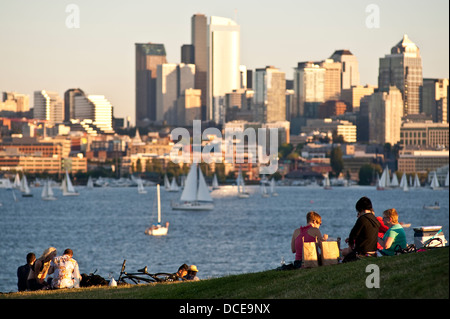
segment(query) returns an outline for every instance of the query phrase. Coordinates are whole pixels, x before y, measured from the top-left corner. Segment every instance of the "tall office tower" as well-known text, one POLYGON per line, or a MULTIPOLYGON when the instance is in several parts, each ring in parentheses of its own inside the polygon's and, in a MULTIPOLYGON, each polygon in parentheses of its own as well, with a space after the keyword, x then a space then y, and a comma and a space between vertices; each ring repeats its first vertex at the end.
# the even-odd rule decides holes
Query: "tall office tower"
POLYGON ((211 16, 208 33, 208 70, 207 77, 208 81, 207 94, 207 120, 213 121, 217 123, 223 123, 225 120, 225 94, 240 88, 240 28, 238 24, 232 20, 227 18, 211 16))
POLYGON ((201 90, 195 89, 185 89, 181 94, 177 101, 178 106, 177 115, 177 125, 184 126, 193 126, 193 120, 197 120, 201 119, 201 90))
MULTIPOLYGON (((186 89, 194 88, 195 84, 195 65, 182 63, 178 64, 173 64, 166 63, 157 66, 157 89, 156 87, 157 100, 156 121, 161 122, 165 121, 168 125, 176 125, 178 121, 177 116, 178 111, 177 100, 186 89)), ((179 120, 184 123, 183 119, 179 120)))
POLYGON ((75 89, 68 89, 64 94, 64 122, 66 123, 70 122, 70 119, 75 119, 75 115, 74 113, 75 109, 74 100, 75 96, 84 96, 85 94, 82 90, 78 88, 73 88, 75 89))
POLYGON ((113 110, 112 104, 102 95, 78 95, 74 97, 74 119, 84 120, 88 119, 92 120, 93 124, 104 133, 113 133, 112 122, 113 113, 112 108, 113 110))
POLYGON ((348 89, 355 85, 359 85, 360 81, 358 62, 356 57, 348 50, 337 50, 329 57, 336 62, 340 62, 342 64, 341 79, 341 89, 348 89))
POLYGON ((384 145, 386 143, 393 145, 400 141, 400 131, 403 114, 403 101, 401 92, 396 86, 391 86, 388 91, 378 92, 371 95, 368 104, 369 143, 375 143, 384 145))
POLYGON ((135 43, 136 63, 136 126, 144 126, 148 125, 150 121, 156 121, 156 73, 157 65, 167 63, 166 58, 166 52, 163 44, 143 43, 145 44, 135 43))
POLYGON ((181 47, 181 63, 190 64, 195 64, 194 50, 194 46, 192 45, 186 45, 186 44, 181 47))
POLYGON ((258 111, 257 121, 264 123, 279 121, 286 121, 286 86, 285 73, 272 66, 268 66, 265 68, 256 69, 255 73, 254 94, 254 101, 255 107, 258 111))
POLYGON ((0 111, 21 112, 25 112, 29 111, 29 95, 15 92, 3 92, 2 97, 0 100, 0 111))
POLYGON ((432 116, 433 122, 442 123, 448 123, 448 92, 449 80, 445 78, 441 79, 423 78, 423 85, 420 89, 421 99, 421 105, 420 110, 424 113, 432 116))
POLYGON ((325 101, 324 97, 325 69, 312 62, 299 62, 297 68, 294 69, 294 85, 295 99, 292 117, 317 118, 319 105, 325 101))
POLYGON ((379 67, 378 86, 380 90, 384 91, 389 90, 389 86, 396 86, 402 92, 404 107, 404 115, 413 114, 418 114, 420 111, 420 99, 419 90, 423 83, 422 68, 422 62, 419 48, 409 39, 406 34, 401 41, 391 49, 391 54, 385 55, 385 57, 379 59, 379 67))
POLYGON ((336 100, 340 99, 341 91, 341 81, 342 63, 336 62, 332 59, 326 59, 326 60, 316 63, 321 67, 325 69, 324 86, 324 101, 332 100, 336 100))
POLYGON ((360 102, 362 97, 373 94, 375 90, 378 87, 370 85, 361 86, 363 85, 358 85, 350 88, 351 89, 346 89, 341 91, 341 99, 349 105, 352 112, 359 112, 360 110, 360 102))
POLYGON ((34 94, 34 111, 33 109, 34 118, 41 119, 49 121, 53 123, 62 123, 64 119, 64 105, 63 101, 57 93, 44 90, 39 91, 35 91, 34 94))
POLYGON ((193 51, 194 58, 192 63, 194 63, 196 68, 195 85, 195 89, 201 90, 202 117, 201 118, 202 120, 206 120, 207 106, 207 83, 208 61, 208 51, 207 44, 208 34, 207 19, 205 15, 201 14, 194 14, 191 18, 191 43, 193 47, 193 51))

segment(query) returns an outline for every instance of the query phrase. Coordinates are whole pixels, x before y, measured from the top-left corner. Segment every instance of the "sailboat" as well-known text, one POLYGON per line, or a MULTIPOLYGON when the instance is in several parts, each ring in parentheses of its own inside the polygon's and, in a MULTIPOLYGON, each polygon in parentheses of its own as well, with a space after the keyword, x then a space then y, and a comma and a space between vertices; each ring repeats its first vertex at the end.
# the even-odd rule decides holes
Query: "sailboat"
POLYGON ((168 189, 167 190, 167 191, 172 192, 177 192, 179 191, 179 187, 176 181, 175 175, 172 179, 172 182, 170 184, 168 189))
POLYGON ((238 177, 237 177, 236 181, 238 193, 238 198, 249 198, 250 194, 245 190, 245 183, 243 178, 242 175, 241 169, 239 169, 238 177))
POLYGON ((218 181, 217 176, 215 173, 213 178, 212 185, 212 189, 215 190, 220 188, 219 185, 218 181))
POLYGON ((157 184, 157 194, 158 216, 158 220, 156 224, 153 224, 145 230, 145 234, 155 236, 163 236, 167 235, 169 226, 169 222, 166 222, 166 223, 165 227, 161 225, 161 213, 160 192, 160 186, 161 185, 157 184))
POLYGON ((20 177, 18 173, 16 173, 15 179, 13 185, 14 188, 19 189, 20 189, 21 186, 21 182, 20 177))
POLYGON ((268 192, 266 187, 266 183, 261 183, 260 186, 261 193, 262 197, 268 197, 271 195, 268 192))
POLYGON ((417 173, 415 175, 413 187, 416 188, 420 188, 421 186, 420 180, 419 179, 417 173))
POLYGON ((389 172, 387 166, 386 166, 382 173, 377 185, 377 190, 383 190, 387 188, 389 188, 390 184, 389 172))
POLYGON ((325 175, 324 182, 324 189, 328 190, 332 189, 331 186, 329 178, 329 174, 328 173, 325 175))
POLYGON ((398 179, 396 174, 397 173, 393 172, 392 181, 391 179, 390 186, 393 187, 398 187, 399 185, 398 179))
POLYGON ((440 187, 437 177, 435 170, 433 173, 433 176, 430 186, 433 190, 439 189, 440 187))
POLYGON ((20 189, 23 197, 32 197, 33 195, 31 193, 30 189, 28 185, 27 179, 25 173, 22 178, 21 183, 20 189))
POLYGON ((80 193, 76 192, 71 182, 68 172, 66 170, 65 177, 65 178, 62 183, 62 190, 63 196, 78 196, 79 194, 80 193))
POLYGON ((138 193, 141 194, 146 194, 147 192, 144 187, 143 182, 141 178, 139 178, 136 180, 137 184, 138 193))
POLYGON ((52 189, 50 185, 50 181, 48 179, 44 185, 43 184, 43 189, 41 194, 41 198, 44 200, 56 200, 56 197, 54 197, 54 194, 52 189))
POLYGON ((170 182, 167 176, 167 174, 165 174, 164 177, 164 186, 165 190, 168 190, 166 191, 170 190, 170 182))
POLYGON ((275 197, 276 196, 278 196, 278 194, 275 189, 276 183, 275 184, 275 180, 273 177, 270 182, 270 191, 271 195, 275 197))
POLYGON ((91 189, 95 187, 94 186, 93 181, 91 176, 89 176, 87 184, 87 188, 91 189))
POLYGON ((185 181, 185 186, 182 193, 180 198, 180 202, 176 203, 172 202, 172 209, 177 210, 190 210, 197 211, 210 210, 214 209, 213 200, 209 192, 208 188, 201 170, 197 163, 193 163, 190 168, 190 170, 185 181))
POLYGON ((449 172, 448 170, 447 175, 445 181, 444 187, 445 186, 447 189, 449 186, 449 172))
POLYGON ((406 175, 407 174, 403 173, 400 183, 400 188, 402 188, 404 192, 409 191, 408 182, 406 176, 406 175))

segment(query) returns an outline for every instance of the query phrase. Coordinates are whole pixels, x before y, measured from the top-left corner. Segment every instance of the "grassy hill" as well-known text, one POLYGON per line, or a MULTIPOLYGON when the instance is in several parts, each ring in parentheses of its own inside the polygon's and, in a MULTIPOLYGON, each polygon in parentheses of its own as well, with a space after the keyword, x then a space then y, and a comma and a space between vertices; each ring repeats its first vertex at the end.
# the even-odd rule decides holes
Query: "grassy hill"
POLYGON ((145 299, 170 299, 174 300, 213 299, 241 299, 253 300, 260 299, 412 299, 449 299, 449 248, 445 247, 424 252, 413 253, 392 257, 372 258, 350 263, 307 269, 279 271, 275 270, 222 277, 192 282, 165 283, 114 287, 95 287, 89 288, 0 294, 0 299, 145 299), (379 288, 368 288, 365 282, 376 283, 373 279, 374 273, 370 265, 377 265, 379 270, 379 288))

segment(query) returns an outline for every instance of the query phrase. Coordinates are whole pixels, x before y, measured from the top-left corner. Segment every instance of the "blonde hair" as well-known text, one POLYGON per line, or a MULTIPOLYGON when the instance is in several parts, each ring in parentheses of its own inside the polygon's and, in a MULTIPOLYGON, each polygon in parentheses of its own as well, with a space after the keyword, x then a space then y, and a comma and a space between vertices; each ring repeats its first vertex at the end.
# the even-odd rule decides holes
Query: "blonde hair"
POLYGON ((321 216, 317 213, 313 211, 309 211, 311 212, 308 212, 306 217, 307 221, 307 223, 313 222, 317 221, 315 222, 321 223, 321 216))
POLYGON ((56 248, 52 247, 48 247, 50 248, 47 248, 39 258, 41 260, 45 260, 50 254, 55 253, 56 255, 56 248))
POLYGON ((390 208, 392 209, 385 210, 383 213, 383 215, 390 218, 392 223, 395 224, 399 223, 398 222, 398 213, 395 208, 390 208))

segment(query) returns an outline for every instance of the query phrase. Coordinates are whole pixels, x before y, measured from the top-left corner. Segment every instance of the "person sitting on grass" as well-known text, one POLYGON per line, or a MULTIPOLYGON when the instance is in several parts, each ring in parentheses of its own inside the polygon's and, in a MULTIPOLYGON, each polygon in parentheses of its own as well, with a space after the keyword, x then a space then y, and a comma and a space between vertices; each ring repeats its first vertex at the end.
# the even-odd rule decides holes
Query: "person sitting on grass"
POLYGON ((380 252, 382 255, 389 256, 394 256, 398 245, 402 249, 406 248, 407 244, 405 231, 398 221, 398 212, 394 208, 383 211, 383 221, 385 225, 389 227, 382 239, 378 238, 379 245, 383 248, 380 252))
POLYGON ((200 280, 196 275, 198 271, 196 265, 193 265, 189 266, 188 272, 186 276, 184 278, 187 280, 191 280, 196 281, 200 280))
POLYGON ((325 241, 329 238, 327 234, 322 235, 319 229, 322 222, 321 217, 319 214, 313 211, 309 211, 306 216, 307 226, 302 226, 294 231, 291 241, 291 247, 292 253, 296 253, 295 254, 294 268, 300 268, 302 264, 303 242, 316 242, 320 242, 325 241))
POLYGON ((186 264, 182 264, 179 268, 176 274, 178 280, 185 280, 185 278, 184 278, 188 273, 189 266, 186 264))

